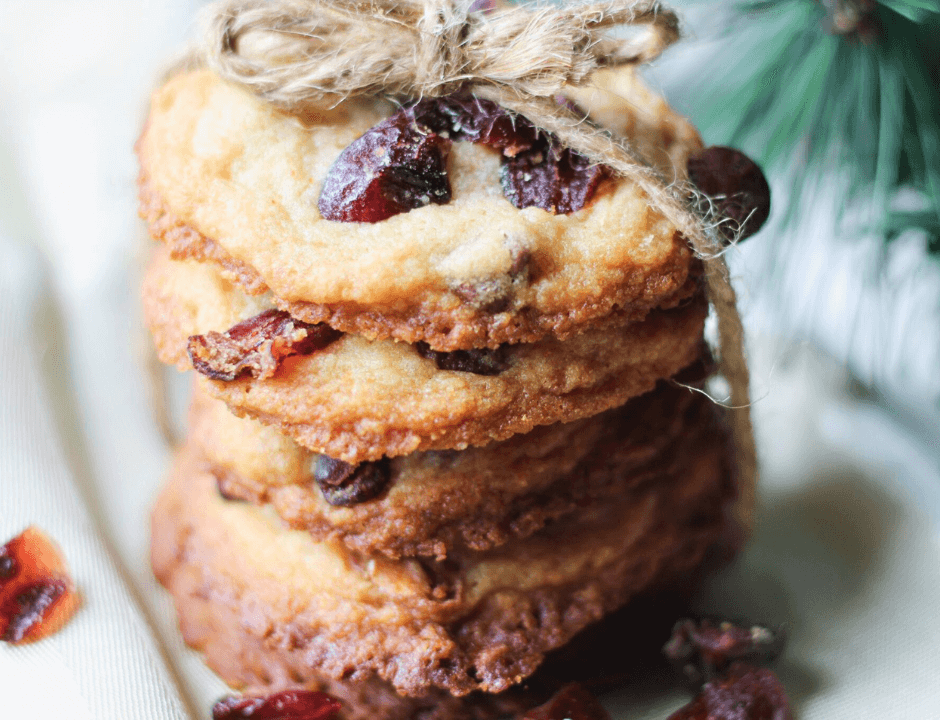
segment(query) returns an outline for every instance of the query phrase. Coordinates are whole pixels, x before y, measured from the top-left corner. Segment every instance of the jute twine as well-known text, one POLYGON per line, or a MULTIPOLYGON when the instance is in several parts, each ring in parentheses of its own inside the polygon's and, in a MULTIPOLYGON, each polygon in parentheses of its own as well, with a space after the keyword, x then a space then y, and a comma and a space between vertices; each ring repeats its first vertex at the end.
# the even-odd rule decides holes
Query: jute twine
POLYGON ((266 100, 290 111, 309 103, 336 103, 356 94, 385 94, 415 98, 442 96, 463 88, 498 103, 558 137, 562 143, 639 185, 654 206, 678 228, 704 263, 709 298, 718 319, 720 368, 730 387, 729 414, 746 493, 758 472, 749 408, 749 374, 743 347, 743 330, 717 230, 698 213, 699 203, 688 200, 695 189, 668 181, 635 154, 624 141, 591 124, 553 97, 567 86, 584 86, 597 69, 649 62, 680 37, 676 15, 654 0, 616 0, 555 6, 523 5, 477 10, 469 1, 451 0, 221 0, 208 7, 204 48, 208 64, 224 77, 245 86, 266 100), (627 38, 614 39, 604 32, 615 27, 627 32, 627 38))

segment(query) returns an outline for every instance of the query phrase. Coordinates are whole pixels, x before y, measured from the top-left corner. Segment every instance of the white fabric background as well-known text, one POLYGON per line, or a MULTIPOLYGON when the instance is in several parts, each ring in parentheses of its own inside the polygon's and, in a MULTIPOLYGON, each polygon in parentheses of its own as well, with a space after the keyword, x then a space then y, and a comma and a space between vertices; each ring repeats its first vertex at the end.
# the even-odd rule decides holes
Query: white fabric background
MULTIPOLYGON (((167 600, 150 575, 147 562, 148 508, 170 459, 149 412, 136 288, 144 241, 135 214, 135 162, 132 151, 148 88, 158 66, 188 33, 197 2, 0 1, 0 540, 36 522, 62 543, 85 597, 85 606, 61 633, 31 647, 0 646, 0 717, 202 719, 225 688, 179 640, 167 600)), ((928 316, 940 296, 913 240, 889 260, 893 275, 879 283, 890 304, 872 294, 872 250, 828 238, 820 222, 807 244, 798 267, 766 231, 733 258, 752 339, 757 424, 764 474, 757 535, 738 566, 714 583, 703 603, 711 609, 791 624, 791 641, 781 673, 802 718, 940 718, 940 616, 940 453, 937 417, 937 333, 928 316), (879 386, 878 394, 861 388, 842 367, 847 363, 879 386), (799 337, 813 337, 843 360, 831 360, 799 337)), ((665 717, 681 698, 637 686, 609 699, 619 719, 665 717)), ((659 77, 669 86, 668 66, 659 77)))

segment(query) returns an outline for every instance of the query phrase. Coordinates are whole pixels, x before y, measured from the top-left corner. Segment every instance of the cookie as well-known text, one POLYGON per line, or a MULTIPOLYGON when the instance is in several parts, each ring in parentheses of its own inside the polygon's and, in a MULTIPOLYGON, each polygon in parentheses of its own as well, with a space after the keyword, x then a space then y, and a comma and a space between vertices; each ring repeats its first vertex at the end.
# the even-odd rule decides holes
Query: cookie
MULTIPOLYGON (((440 369, 438 362, 414 346, 389 340, 374 341, 348 334, 312 354, 287 358, 271 378, 260 380, 245 376, 230 382, 198 378, 209 394, 224 401, 236 414, 250 416, 277 427, 310 449, 353 464, 422 450, 459 449, 501 440, 541 425, 572 420, 596 414, 652 389, 658 379, 671 376, 698 358, 707 306, 701 293, 679 308, 651 313, 643 322, 628 324, 614 320, 563 341, 550 337, 535 343, 505 346, 500 351, 506 369, 491 375, 440 369)), ((170 260, 164 247, 156 255, 144 281, 144 311, 162 361, 189 368, 187 337, 226 329, 271 307, 270 296, 250 297, 224 278, 212 264, 170 260)))
MULTIPOLYGON (((698 566, 710 548, 728 533, 729 506, 737 493, 728 468, 727 448, 720 442, 688 456, 674 477, 623 491, 622 496, 596 505, 575 520, 555 522, 534 535, 486 553, 472 553, 443 562, 389 559, 356 553, 337 541, 316 541, 306 532, 286 529, 270 509, 223 498, 203 459, 190 444, 178 456, 172 477, 158 499, 152 518, 152 561, 155 575, 172 592, 186 629, 193 586, 210 608, 237 614, 241 627, 287 661, 333 679, 360 682, 377 676, 406 696, 421 696, 438 687, 460 697, 476 690, 499 693, 529 676, 549 651, 564 644, 577 632, 647 588, 680 576, 698 566)), ((220 665, 215 668, 225 680, 241 681, 220 665)))
MULTIPOLYGON (((690 293, 689 274, 698 265, 684 239, 629 179, 603 179, 586 207, 567 215, 513 206, 500 189, 500 151, 476 143, 454 142, 447 163, 452 198, 445 204, 429 204, 375 223, 325 220, 317 203, 328 171, 345 148, 395 109, 383 100, 353 99, 334 107, 310 108, 292 117, 203 69, 175 76, 153 94, 148 121, 137 147, 141 165, 141 211, 154 237, 168 242, 176 258, 195 257, 216 262, 249 293, 272 292, 273 302, 304 322, 325 322, 338 329, 371 338, 395 338, 411 343, 422 341, 442 351, 567 337, 616 313, 635 321, 656 308, 673 306, 690 293)), ((578 96, 588 112, 596 111, 669 178, 685 179, 685 160, 702 146, 695 129, 635 79, 619 86, 633 88, 625 100, 601 88, 578 96)))
POLYGON ((224 496, 270 505, 289 526, 309 532, 316 539, 337 539, 356 551, 381 554, 391 558, 427 556, 441 560, 464 549, 484 551, 533 533, 592 504, 623 494, 625 489, 671 477, 684 461, 683 453, 696 453, 700 446, 722 442, 723 432, 712 403, 700 393, 662 382, 656 390, 600 415, 569 423, 544 426, 502 442, 461 451, 428 451, 380 462, 381 484, 376 496, 349 503, 347 497, 334 498, 329 487, 317 485, 318 456, 257 421, 237 418, 221 403, 197 389, 190 415, 189 438, 205 456, 224 496))
POLYGON ((661 648, 677 618, 690 614, 683 597, 697 586, 697 577, 680 578, 675 587, 667 587, 651 596, 644 596, 579 633, 571 642, 549 654, 538 670, 523 683, 497 694, 474 692, 460 698, 437 688, 420 697, 404 697, 395 692, 391 685, 375 677, 361 682, 334 680, 308 668, 298 653, 285 653, 267 643, 244 624, 236 606, 214 603, 201 591, 202 577, 200 572, 182 572, 174 576, 173 595, 185 641, 204 655, 208 664, 234 688, 245 693, 262 695, 300 689, 325 691, 343 703, 337 720, 493 720, 517 716, 545 701, 561 687, 573 681, 587 685, 594 693, 627 688, 631 682, 648 684, 651 675, 674 672, 662 661, 661 648))

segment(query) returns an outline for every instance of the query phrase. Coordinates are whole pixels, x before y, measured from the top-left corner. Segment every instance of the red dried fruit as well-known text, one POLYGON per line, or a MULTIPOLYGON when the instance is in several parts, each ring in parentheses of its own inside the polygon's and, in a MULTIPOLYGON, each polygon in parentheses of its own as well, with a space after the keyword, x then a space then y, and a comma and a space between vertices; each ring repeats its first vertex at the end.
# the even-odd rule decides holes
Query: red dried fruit
POLYGON ((439 369, 451 371, 466 372, 486 376, 495 376, 506 370, 510 365, 507 346, 501 346, 495 349, 483 348, 445 352, 432 350, 427 343, 419 341, 414 346, 419 355, 426 359, 433 360, 439 369))
POLYGON ((553 140, 545 140, 511 158, 504 158, 501 170, 501 183, 505 195, 516 208, 538 207, 554 214, 567 214, 582 209, 596 190, 601 181, 610 175, 608 166, 593 164, 584 156, 565 148, 560 148, 553 140))
POLYGON ((63 557, 54 542, 38 528, 31 527, 0 548, 0 640, 16 644, 36 641, 57 631, 70 619, 79 606, 80 598, 68 573, 63 557))
POLYGON ((213 708, 212 714, 213 720, 236 720, 247 718, 254 720, 329 720, 343 707, 339 701, 326 693, 315 691, 284 691, 266 696, 229 696, 218 701, 213 708))
POLYGON ((319 211, 325 219, 348 222, 376 222, 431 203, 442 204, 449 202, 452 194, 445 164, 451 141, 416 123, 411 109, 405 108, 369 129, 342 152, 327 174, 318 202, 319 211))
POLYGON ((332 506, 350 506, 376 498, 385 491, 391 479, 391 468, 388 458, 353 465, 324 455, 319 455, 315 464, 313 476, 326 501, 332 506))
POLYGON ((554 213, 569 213, 582 208, 609 170, 604 166, 592 165, 584 156, 559 147, 554 139, 541 133, 525 118, 512 114, 494 102, 463 93, 445 97, 423 100, 404 108, 368 130, 341 153, 326 176, 318 203, 321 215, 328 220, 351 222, 377 222, 430 203, 446 204, 452 196, 446 169, 446 162, 451 140, 485 144, 503 153, 502 182, 504 193, 517 208, 536 206, 554 213))
POLYGON ((758 668, 741 663, 734 663, 726 676, 707 683, 693 701, 670 716, 667 720, 792 720, 793 715, 785 691, 775 674, 768 669, 758 668))
POLYGON ((512 114, 496 103, 467 94, 457 94, 446 97, 421 101, 412 107, 411 112, 417 123, 441 134, 446 134, 452 140, 483 144, 501 151, 505 156, 512 157, 524 150, 531 148, 538 141, 539 133, 527 119, 512 114))
POLYGON ((285 312, 278 310, 269 310, 237 324, 224 333, 212 332, 202 335, 190 336, 188 343, 188 353, 195 370, 214 380, 231 381, 246 374, 258 379, 265 379, 274 375, 283 359, 293 355, 306 355, 325 347, 341 337, 342 333, 322 323, 314 325, 298 321, 285 312))
POLYGON ((718 215, 731 221, 718 226, 725 237, 744 239, 756 233, 768 219, 771 201, 769 185, 760 167, 744 154, 732 148, 717 146, 712 146, 688 158, 687 167, 691 182, 714 203, 718 215))
POLYGON ((674 626, 671 637, 663 649, 664 655, 696 686, 725 671, 732 662, 744 660, 756 664, 765 664, 776 659, 782 651, 785 643, 785 635, 781 628, 771 628, 759 625, 738 625, 728 621, 682 619, 674 626))
POLYGON ((522 720, 610 720, 610 715, 593 695, 581 685, 574 683, 565 686, 560 690, 546 703, 528 711, 522 716, 522 720))

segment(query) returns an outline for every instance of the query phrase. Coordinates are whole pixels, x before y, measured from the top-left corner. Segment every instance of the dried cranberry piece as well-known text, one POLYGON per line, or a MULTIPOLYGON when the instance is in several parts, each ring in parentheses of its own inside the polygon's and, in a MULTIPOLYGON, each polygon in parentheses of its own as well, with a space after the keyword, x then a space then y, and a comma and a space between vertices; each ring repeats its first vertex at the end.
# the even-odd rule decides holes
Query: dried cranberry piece
POLYGON ((13 643, 18 643, 23 641, 29 633, 40 625, 52 607, 67 591, 66 581, 59 579, 52 579, 33 584, 20 591, 8 605, 16 605, 16 610, 10 613, 6 628, 0 640, 13 643))
POLYGON ((373 223, 431 203, 442 204, 449 202, 452 192, 445 167, 451 141, 415 122, 413 113, 407 107, 369 129, 342 152, 327 174, 318 202, 319 211, 326 220, 373 223))
POLYGON ((449 352, 435 351, 426 343, 420 341, 413 344, 420 357, 434 361, 439 369, 444 370, 471 373, 486 376, 493 376, 498 375, 507 369, 510 365, 507 346, 501 346, 495 349, 484 348, 478 349, 460 350, 449 352))
POLYGON ((13 558, 6 555, 5 546, 4 548, 0 548, 0 580, 9 579, 16 571, 16 564, 13 558))
POLYGON ((725 237, 743 239, 755 234, 763 225, 769 216, 771 200, 769 185, 760 167, 743 153, 732 148, 713 145, 690 157, 686 163, 691 182, 715 204, 719 216, 730 219, 731 223, 722 223, 719 227, 725 237))
POLYGON ((218 701, 213 708, 212 714, 213 720, 239 720, 245 718, 256 720, 330 720, 343 706, 338 700, 325 693, 317 691, 281 691, 280 692, 265 696, 228 696, 218 701))
POLYGON ((314 325, 296 320, 284 311, 271 309, 237 324, 224 333, 212 332, 202 335, 190 336, 188 343, 188 353, 195 370, 214 380, 231 381, 246 374, 258 379, 266 379, 274 375, 282 360, 293 355, 306 355, 325 347, 341 337, 342 333, 322 323, 314 325))
POLYGON ((13 643, 23 643, 38 640, 58 630, 70 619, 79 606, 79 598, 59 550, 53 541, 39 529, 31 527, 0 548, 0 640, 13 643))
POLYGON ((537 207, 555 214, 567 214, 582 209, 596 190, 601 181, 610 175, 610 169, 604 165, 594 164, 586 157, 569 149, 559 147, 553 140, 543 140, 512 158, 504 158, 501 170, 501 182, 505 196, 517 208, 537 207))
POLYGON ((610 716, 593 694, 577 683, 573 683, 563 687, 546 703, 528 711, 522 716, 522 720, 610 720, 610 716))
POLYGON ((724 671, 732 662, 744 660, 759 665, 771 662, 779 656, 785 644, 785 634, 781 628, 771 628, 759 625, 741 625, 726 621, 681 619, 674 626, 671 637, 662 650, 667 658, 696 686, 724 671))
POLYGON ((727 675, 706 684, 693 701, 670 716, 667 720, 792 720, 793 715, 785 691, 775 674, 768 669, 758 668, 742 663, 734 663, 727 675))
POLYGON ((391 480, 391 470, 389 458, 354 465, 323 455, 319 455, 315 464, 313 476, 326 501, 332 506, 350 506, 373 499, 383 493, 391 480))
POLYGON ((494 102, 463 93, 435 99, 421 101, 412 107, 411 112, 417 123, 425 126, 437 133, 445 133, 453 140, 484 144, 500 151, 506 156, 513 157, 523 150, 529 149, 538 141, 539 133, 532 123, 520 116, 514 115, 494 102))

